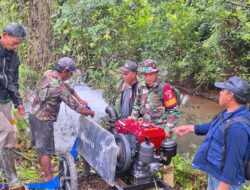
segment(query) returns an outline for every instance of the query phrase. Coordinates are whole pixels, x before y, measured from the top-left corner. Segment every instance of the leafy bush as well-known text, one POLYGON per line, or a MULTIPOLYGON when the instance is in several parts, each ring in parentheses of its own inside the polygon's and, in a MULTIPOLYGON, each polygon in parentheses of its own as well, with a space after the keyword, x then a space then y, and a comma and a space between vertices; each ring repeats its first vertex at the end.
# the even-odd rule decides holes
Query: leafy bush
POLYGON ((207 179, 206 174, 198 170, 193 169, 192 166, 193 155, 192 155, 188 153, 182 155, 178 154, 174 157, 175 175, 175 189, 195 190, 199 190, 206 189, 207 179))
POLYGON ((127 59, 132 59, 138 61, 148 58, 156 59, 158 62, 163 72, 168 71, 169 77, 180 80, 190 80, 197 89, 202 88, 210 89, 215 80, 220 80, 229 75, 240 75, 249 73, 249 57, 248 53, 250 36, 249 30, 249 12, 244 7, 238 6, 218 0, 207 1, 203 0, 181 1, 174 0, 168 1, 136 1, 132 0, 120 1, 111 0, 107 1, 97 1, 87 0, 76 2, 71 1, 65 2, 60 8, 60 17, 56 19, 55 28, 55 37, 58 41, 58 54, 70 54, 78 58, 81 67, 87 74, 91 84, 96 76, 99 83, 95 82, 98 87, 104 88, 109 88, 110 84, 116 85, 116 80, 111 80, 109 84, 105 82, 110 73, 105 70, 110 67, 115 68, 122 62, 127 59))
POLYGON ((21 65, 19 69, 19 82, 20 90, 22 91, 26 91, 26 92, 30 90, 31 90, 31 88, 35 86, 35 85, 39 79, 40 78, 40 74, 37 72, 33 70, 28 66, 24 65, 21 65))
POLYGON ((90 79, 92 84, 94 76, 100 79, 100 84, 96 83, 99 88, 108 88, 115 85, 117 80, 112 80, 106 85, 105 80, 110 73, 105 70, 110 64, 113 69, 127 59, 138 61, 148 58, 156 59, 162 71, 169 73, 169 77, 181 81, 188 81, 197 88, 211 88, 214 81, 223 79, 233 75, 238 75, 249 79, 249 55, 250 41, 249 6, 244 0, 237 3, 232 3, 228 1, 214 0, 189 0, 183 1, 177 0, 163 1, 157 0, 153 1, 147 0, 126 0, 122 1, 112 0, 48 1, 28 1, 24 4, 18 1, 12 1, 2 0, 0 8, 0 14, 6 18, 0 22, 1 27, 12 21, 26 23, 30 32, 30 38, 27 43, 21 46, 20 56, 22 61, 39 72, 45 70, 47 63, 51 63, 56 57, 67 56, 74 57, 77 61, 79 68, 87 75, 86 80, 90 79), (29 15, 36 15, 35 10, 39 10, 39 16, 34 18, 29 15), (51 52, 56 52, 53 56, 51 52))

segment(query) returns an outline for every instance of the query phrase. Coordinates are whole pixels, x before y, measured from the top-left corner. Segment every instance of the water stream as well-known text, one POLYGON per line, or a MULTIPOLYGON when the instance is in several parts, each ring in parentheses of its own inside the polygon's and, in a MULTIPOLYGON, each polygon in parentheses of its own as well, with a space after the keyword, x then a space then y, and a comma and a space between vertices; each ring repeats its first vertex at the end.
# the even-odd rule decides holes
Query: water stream
MULTIPOLYGON (((58 121, 54 123, 54 126, 55 146, 57 150, 70 150, 74 142, 75 137, 77 136, 77 132, 79 127, 79 120, 80 114, 71 109, 63 103, 62 102, 60 109, 59 115, 57 120, 58 121)), ((91 118, 98 123, 100 120, 100 118, 106 115, 105 111, 104 111, 107 105, 103 98, 101 90, 94 90, 87 86, 88 85, 83 84, 75 87, 75 90, 80 97, 84 100, 88 102, 89 106, 95 111, 95 118, 91 118)))
MULTIPOLYGON (((202 123, 211 120, 214 116, 215 114, 219 113, 222 109, 217 102, 212 101, 208 99, 198 96, 190 96, 188 101, 186 105, 181 105, 180 109, 181 111, 181 115, 179 123, 179 125, 186 124, 202 123)), ((194 134, 189 134, 183 137, 176 137, 176 140, 178 144, 178 152, 183 153, 190 152, 194 150, 192 147, 195 147, 192 145, 199 145, 203 139, 203 137, 201 136, 197 136, 194 134)))

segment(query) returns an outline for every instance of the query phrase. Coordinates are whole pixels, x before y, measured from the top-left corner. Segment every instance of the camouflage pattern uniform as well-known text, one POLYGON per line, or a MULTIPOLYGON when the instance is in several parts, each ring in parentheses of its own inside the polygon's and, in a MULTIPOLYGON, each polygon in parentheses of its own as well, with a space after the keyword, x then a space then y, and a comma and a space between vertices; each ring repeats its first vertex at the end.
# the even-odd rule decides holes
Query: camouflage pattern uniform
MULTIPOLYGON (((138 118, 142 117, 144 119, 153 122, 157 126, 161 127, 166 131, 170 131, 171 128, 174 127, 177 122, 180 115, 179 107, 174 93, 174 89, 168 84, 158 78, 154 83, 154 84, 149 87, 146 83, 141 83, 140 82, 141 86, 138 91, 132 113, 132 117, 138 118)), ((161 172, 164 183, 165 182, 172 187, 174 187, 174 165, 172 160, 170 164, 162 167, 161 172)), ((141 63, 142 65, 140 71, 142 73, 149 73, 158 72, 156 65, 157 62, 155 60, 147 59, 141 63)))
POLYGON ((165 84, 162 80, 157 80, 151 88, 148 88, 144 81, 142 82, 135 100, 135 103, 133 109, 132 116, 136 118, 142 117, 145 120, 153 122, 155 125, 160 127, 167 131, 170 131, 170 128, 174 126, 177 122, 178 119, 180 115, 179 106, 177 105, 170 109, 167 109, 164 104, 163 99, 163 88, 165 84))
POLYGON ((36 91, 36 96, 32 105, 32 114, 38 119, 44 121, 56 121, 59 111, 61 102, 63 101, 66 104, 72 109, 78 112, 78 113, 82 113, 83 106, 78 103, 73 97, 72 94, 74 90, 64 83, 62 79, 58 76, 58 71, 54 70, 49 70, 45 72, 41 82, 36 91))

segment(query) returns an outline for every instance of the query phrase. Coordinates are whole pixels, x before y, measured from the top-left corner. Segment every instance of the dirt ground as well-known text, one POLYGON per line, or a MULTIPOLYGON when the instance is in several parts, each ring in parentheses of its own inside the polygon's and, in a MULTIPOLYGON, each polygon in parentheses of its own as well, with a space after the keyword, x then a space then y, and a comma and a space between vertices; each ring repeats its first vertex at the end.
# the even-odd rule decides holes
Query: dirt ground
POLYGON ((97 175, 91 175, 93 176, 85 177, 83 176, 79 177, 80 187, 81 190, 111 190, 112 188, 106 183, 97 175))

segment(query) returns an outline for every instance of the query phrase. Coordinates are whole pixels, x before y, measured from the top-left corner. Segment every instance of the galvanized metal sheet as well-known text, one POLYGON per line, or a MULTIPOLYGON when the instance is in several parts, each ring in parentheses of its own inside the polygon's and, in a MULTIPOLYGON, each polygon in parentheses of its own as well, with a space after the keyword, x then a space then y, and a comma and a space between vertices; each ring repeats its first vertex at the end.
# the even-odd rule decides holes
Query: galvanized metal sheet
POLYGON ((91 165, 104 181, 105 180, 109 185, 114 186, 115 180, 115 175, 117 156, 117 152, 118 148, 116 145, 114 135, 109 132, 93 121, 87 117, 81 116, 80 119, 80 126, 78 136, 78 151, 81 156, 91 165))

